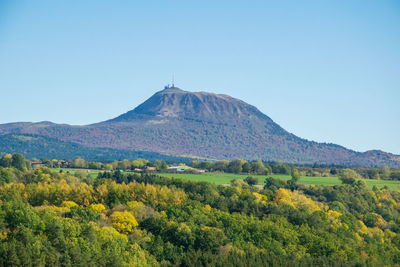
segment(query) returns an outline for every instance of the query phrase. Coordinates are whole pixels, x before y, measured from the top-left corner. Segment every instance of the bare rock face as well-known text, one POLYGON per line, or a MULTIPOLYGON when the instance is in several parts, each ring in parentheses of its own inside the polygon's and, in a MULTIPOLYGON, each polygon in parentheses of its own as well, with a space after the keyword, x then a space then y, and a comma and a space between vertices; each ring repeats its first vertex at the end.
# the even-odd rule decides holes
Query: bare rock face
POLYGON ((203 92, 188 92, 175 87, 168 87, 156 93, 143 103, 134 109, 113 119, 95 124, 83 126, 75 126, 54 124, 49 122, 33 123, 14 123, 0 125, 0 135, 13 133, 24 134, 33 134, 45 136, 90 147, 101 147, 117 149, 148 151, 213 159, 231 159, 236 158, 253 159, 260 158, 273 161, 278 160, 295 163, 313 163, 376 167, 385 165, 391 167, 400 167, 400 157, 395 155, 383 152, 371 152, 359 153, 334 144, 318 143, 300 138, 286 131, 255 107, 235 98, 225 95, 203 92))

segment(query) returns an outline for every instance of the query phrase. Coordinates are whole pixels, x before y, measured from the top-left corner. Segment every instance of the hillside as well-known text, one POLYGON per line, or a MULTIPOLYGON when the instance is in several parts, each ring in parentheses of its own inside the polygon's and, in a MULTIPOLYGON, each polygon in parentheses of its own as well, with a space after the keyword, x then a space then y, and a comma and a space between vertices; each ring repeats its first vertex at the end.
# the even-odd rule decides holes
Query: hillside
POLYGON ((123 150, 107 148, 89 148, 75 143, 60 141, 56 139, 42 136, 26 135, 20 135, 8 134, 0 137, 0 156, 9 153, 19 153, 23 155, 27 158, 70 159, 80 156, 88 160, 99 161, 110 161, 128 159, 144 158, 150 160, 164 160, 168 162, 188 162, 192 160, 191 158, 178 157, 162 154, 156 152, 136 151, 123 150))
POLYGON ((32 123, 13 123, 0 125, 0 134, 32 134, 50 137, 92 148, 101 147, 116 149, 148 151, 177 155, 186 155, 214 159, 229 159, 238 158, 251 159, 260 158, 271 161, 278 160, 294 163, 314 163, 372 167, 377 167, 385 165, 391 167, 400 167, 400 156, 378 151, 370 151, 363 153, 356 152, 335 144, 318 143, 300 138, 286 131, 266 115, 261 112, 255 107, 244 102, 226 95, 202 92, 188 92, 175 87, 168 87, 156 93, 143 103, 134 109, 113 119, 91 125, 81 126, 73 126, 48 122, 32 123))

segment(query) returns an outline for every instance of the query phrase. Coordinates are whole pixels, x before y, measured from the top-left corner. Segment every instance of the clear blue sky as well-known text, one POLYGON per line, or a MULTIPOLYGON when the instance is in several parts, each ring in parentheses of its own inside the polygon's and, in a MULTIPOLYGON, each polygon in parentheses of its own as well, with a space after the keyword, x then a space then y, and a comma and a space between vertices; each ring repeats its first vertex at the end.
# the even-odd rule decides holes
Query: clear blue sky
POLYGON ((59 123, 88 124, 112 118, 137 106, 170 81, 173 72, 176 77, 176 85, 185 90, 224 93, 241 99, 257 107, 290 132, 310 140, 336 143, 358 151, 378 149, 400 154, 400 1, 162 1, 51 1, 34 1, 0 0, 0 123, 19 121, 40 121, 47 120, 59 123))

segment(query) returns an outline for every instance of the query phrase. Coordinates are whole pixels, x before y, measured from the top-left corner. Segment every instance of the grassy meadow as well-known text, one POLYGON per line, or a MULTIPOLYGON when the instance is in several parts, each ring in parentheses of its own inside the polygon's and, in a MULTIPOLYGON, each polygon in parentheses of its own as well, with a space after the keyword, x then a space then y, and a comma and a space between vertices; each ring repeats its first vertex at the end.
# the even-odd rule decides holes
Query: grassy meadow
MULTIPOLYGON (((218 173, 186 174, 188 173, 156 173, 157 175, 174 178, 178 178, 190 180, 195 181, 203 181, 218 184, 229 184, 234 179, 243 179, 250 175, 244 174, 218 173)), ((313 185, 324 185, 331 186, 341 184, 341 181, 336 177, 316 177, 302 176, 299 182, 300 184, 313 185)), ((362 179, 366 182, 368 189, 372 189, 374 185, 380 188, 387 186, 392 190, 400 190, 400 181, 384 180, 362 179)), ((292 178, 288 175, 284 175, 275 174, 271 175, 251 175, 259 179, 258 185, 263 185, 266 178, 268 177, 272 177, 284 180, 289 180, 292 178)), ((54 170, 58 172, 61 170, 73 174, 78 170, 82 170, 83 169, 62 168, 55 168, 54 170)), ((88 171, 92 177, 97 177, 98 172, 104 172, 101 170, 85 170, 88 171)))
POLYGON ((54 171, 58 172, 62 170, 62 171, 66 173, 75 174, 76 171, 82 171, 82 170, 87 172, 91 175, 90 176, 94 178, 97 177, 98 173, 100 172, 104 172, 104 170, 98 170, 88 169, 84 169, 66 168, 53 168, 54 171))
MULTIPOLYGON (((231 180, 236 179, 243 179, 250 175, 245 174, 214 173, 193 174, 175 173, 161 173, 158 175, 170 177, 186 179, 196 181, 205 181, 218 184, 229 184, 231 180)), ((324 185, 331 186, 341 184, 341 181, 336 177, 316 177, 302 176, 298 183, 302 184, 313 185, 324 185)), ((363 179, 366 182, 368 189, 372 189, 374 185, 380 188, 386 185, 392 190, 400 190, 400 181, 383 180, 363 179)), ((272 177, 284 180, 290 180, 292 176, 286 175, 277 175, 251 175, 258 178, 259 182, 258 183, 259 185, 263 185, 266 178, 268 177, 272 177)))

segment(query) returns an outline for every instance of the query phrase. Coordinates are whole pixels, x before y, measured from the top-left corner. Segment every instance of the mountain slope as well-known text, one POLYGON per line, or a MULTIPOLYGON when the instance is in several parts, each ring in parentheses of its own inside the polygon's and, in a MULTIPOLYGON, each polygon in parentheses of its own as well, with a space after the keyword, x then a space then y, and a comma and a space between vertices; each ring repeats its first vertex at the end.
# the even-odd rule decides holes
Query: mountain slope
POLYGON ((115 160, 143 158, 153 161, 156 160, 164 160, 168 162, 188 162, 193 159, 189 158, 177 157, 154 152, 122 150, 109 148, 89 148, 75 143, 65 142, 52 138, 42 136, 28 135, 22 135, 9 134, 0 136, 0 156, 1 156, 7 153, 18 153, 22 154, 27 158, 70 159, 72 159, 78 156, 85 158, 86 160, 101 161, 111 161, 115 160))
POLYGON ((177 155, 185 155, 196 156, 213 159, 230 159, 238 157, 248 159, 261 158, 267 160, 278 160, 295 163, 316 163, 376 167, 384 165, 391 167, 400 167, 400 157, 384 152, 373 152, 359 153, 337 145, 313 142, 298 137, 286 131, 255 107, 237 99, 224 95, 202 92, 187 92, 175 87, 171 87, 158 92, 136 108, 111 120, 84 126, 57 125, 49 122, 31 123, 16 123, 0 125, 0 134, 34 134, 56 138, 64 141, 77 143, 89 147, 104 147, 118 149, 151 151, 177 155))

